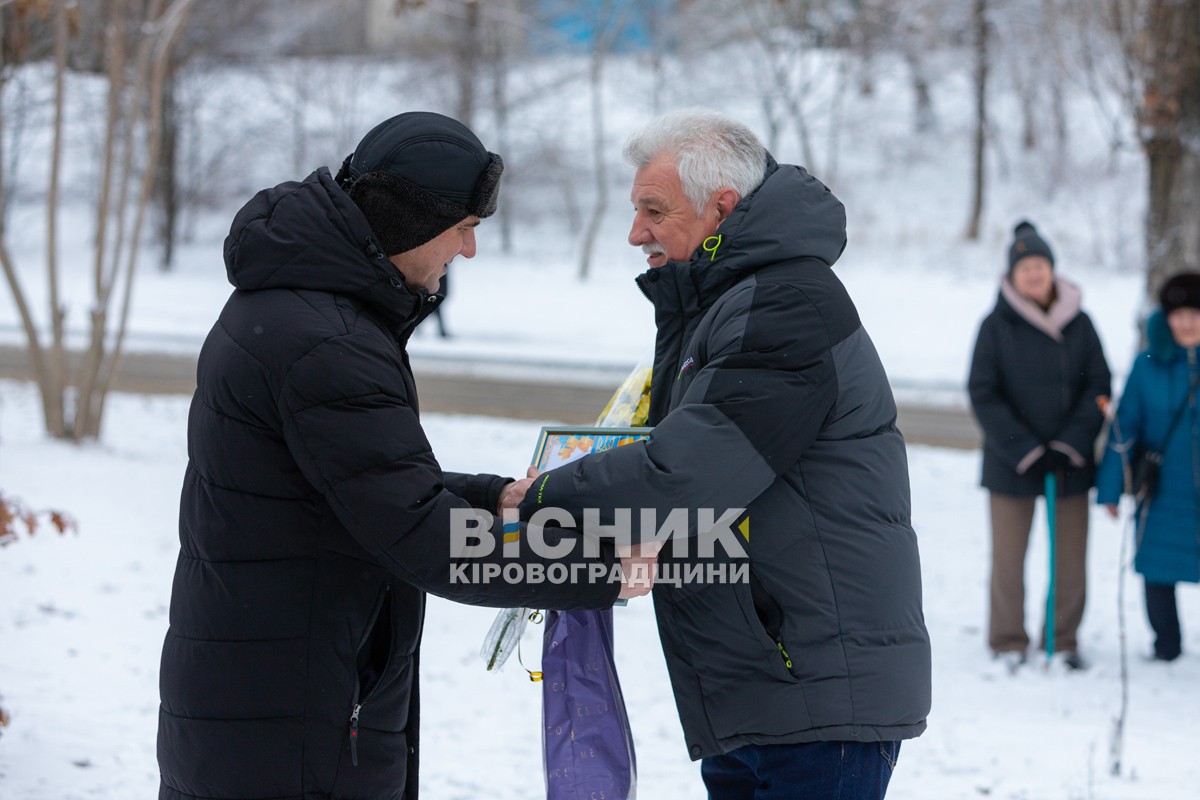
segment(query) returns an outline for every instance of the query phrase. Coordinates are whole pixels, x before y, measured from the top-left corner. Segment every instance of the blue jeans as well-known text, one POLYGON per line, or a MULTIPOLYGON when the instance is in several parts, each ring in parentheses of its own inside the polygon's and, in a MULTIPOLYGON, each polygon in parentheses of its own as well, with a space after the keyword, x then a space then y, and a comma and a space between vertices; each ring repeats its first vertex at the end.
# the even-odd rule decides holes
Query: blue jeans
POLYGON ((775 745, 748 745, 723 755, 702 759, 701 772, 710 800, 868 800, 882 800, 898 757, 900 741, 870 742, 830 741, 801 744, 775 745))

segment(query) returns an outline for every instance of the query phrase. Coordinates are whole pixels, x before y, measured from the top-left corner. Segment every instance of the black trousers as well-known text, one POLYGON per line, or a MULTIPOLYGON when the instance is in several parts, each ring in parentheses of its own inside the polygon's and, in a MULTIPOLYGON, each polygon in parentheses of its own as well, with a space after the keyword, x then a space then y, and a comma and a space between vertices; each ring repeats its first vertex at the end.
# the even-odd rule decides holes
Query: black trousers
POLYGON ((1175 584, 1159 584, 1146 581, 1145 586, 1145 599, 1147 615, 1152 629, 1155 633, 1154 654, 1157 659, 1170 661, 1181 655, 1181 633, 1175 591, 1175 584))

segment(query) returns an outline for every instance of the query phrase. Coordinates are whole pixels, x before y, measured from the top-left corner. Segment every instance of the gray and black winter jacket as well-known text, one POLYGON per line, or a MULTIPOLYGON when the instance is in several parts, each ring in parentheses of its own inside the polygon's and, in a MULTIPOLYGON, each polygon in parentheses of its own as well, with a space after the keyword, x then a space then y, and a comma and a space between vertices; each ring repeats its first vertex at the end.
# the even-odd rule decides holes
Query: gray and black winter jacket
MULTIPOLYGON (((584 508, 596 509, 599 522, 612 522, 615 508, 654 508, 660 525, 672 509, 689 509, 694 534, 701 509, 747 509, 733 524, 749 555, 748 581, 656 583, 654 594, 660 634, 690 755, 695 760, 748 745, 837 740, 896 740, 916 737, 925 729, 931 696, 930 644, 923 618, 918 546, 911 524, 906 452, 886 374, 851 300, 831 268, 846 244, 844 208, 828 189, 798 166, 771 164, 765 182, 741 202, 689 262, 670 262, 637 278, 655 309, 658 332, 651 395, 652 437, 548 472, 525 498, 523 517, 542 507, 560 507, 582 522, 584 508)), ((665 549, 659 567, 702 563, 698 545, 685 556, 665 549)))

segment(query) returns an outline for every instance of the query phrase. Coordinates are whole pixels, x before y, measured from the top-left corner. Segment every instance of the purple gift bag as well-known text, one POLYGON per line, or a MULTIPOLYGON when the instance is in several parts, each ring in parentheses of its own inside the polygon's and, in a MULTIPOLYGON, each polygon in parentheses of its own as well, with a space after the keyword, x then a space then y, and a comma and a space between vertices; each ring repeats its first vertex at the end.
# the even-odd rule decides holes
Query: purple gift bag
POLYGON ((543 737, 547 800, 633 800, 636 795, 636 762, 629 724, 614 663, 612 610, 548 612, 543 644, 543 737))

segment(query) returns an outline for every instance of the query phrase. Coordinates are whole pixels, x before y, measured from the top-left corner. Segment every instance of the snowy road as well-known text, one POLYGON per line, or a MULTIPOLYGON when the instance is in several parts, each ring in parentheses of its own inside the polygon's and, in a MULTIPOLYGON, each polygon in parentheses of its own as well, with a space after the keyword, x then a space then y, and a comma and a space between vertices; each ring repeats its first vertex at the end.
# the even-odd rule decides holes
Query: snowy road
MULTIPOLYGON (((595 410, 604 407, 625 372, 608 367, 588 368, 567 365, 505 364, 413 358, 423 412, 470 414, 518 419, 553 419, 572 424, 593 423, 595 410), (507 377, 519 373, 520 379, 507 377)), ((899 397, 898 425, 910 443, 965 449, 978 448, 980 440, 975 422, 956 394, 943 388, 927 393, 905 388, 896 390, 899 397)), ((118 368, 116 388, 121 391, 150 394, 190 394, 195 386, 195 355, 136 351, 124 353, 118 368)), ((0 345, 0 378, 29 380, 31 373, 24 348, 0 345)))

